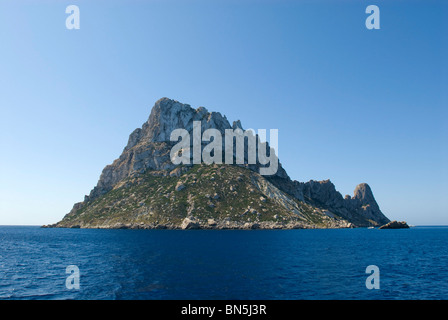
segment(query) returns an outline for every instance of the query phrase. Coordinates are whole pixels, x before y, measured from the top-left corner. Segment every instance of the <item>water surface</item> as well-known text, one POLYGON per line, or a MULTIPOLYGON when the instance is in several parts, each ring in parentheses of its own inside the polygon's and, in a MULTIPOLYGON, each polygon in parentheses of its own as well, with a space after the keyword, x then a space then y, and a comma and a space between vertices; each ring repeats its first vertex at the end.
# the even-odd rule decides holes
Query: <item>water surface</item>
POLYGON ((38 227, 0 226, 0 299, 448 299, 448 227, 418 227, 400 230, 354 229, 306 230, 113 230, 87 229, 43 229, 38 227), (380 290, 368 290, 364 284, 368 276, 365 272, 367 265, 377 265, 380 271, 380 290), (67 265, 77 265, 80 271, 80 290, 66 289, 67 265))

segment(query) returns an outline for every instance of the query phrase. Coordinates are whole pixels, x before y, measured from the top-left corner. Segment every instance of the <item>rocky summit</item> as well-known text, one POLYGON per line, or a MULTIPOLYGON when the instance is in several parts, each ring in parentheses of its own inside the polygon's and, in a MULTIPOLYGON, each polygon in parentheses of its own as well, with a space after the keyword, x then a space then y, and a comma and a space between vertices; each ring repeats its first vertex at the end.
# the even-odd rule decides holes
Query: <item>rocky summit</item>
MULTIPOLYGON (((302 182, 292 180, 279 163, 275 174, 263 176, 259 174, 259 164, 253 164, 173 164, 169 153, 176 143, 169 140, 173 130, 181 128, 192 133, 194 121, 201 121, 201 130, 216 129, 224 135, 226 129, 243 129, 239 120, 231 125, 226 117, 217 112, 210 112, 204 107, 195 108, 167 98, 162 98, 156 102, 146 122, 130 134, 128 142, 119 158, 104 168, 97 184, 82 202, 76 203, 60 222, 44 227, 95 228, 187 229, 281 229, 304 228, 338 228, 380 226, 390 222, 380 209, 369 186, 365 182, 356 186, 353 196, 342 196, 330 180, 302 182)), ((243 155, 247 161, 247 152, 243 155)))

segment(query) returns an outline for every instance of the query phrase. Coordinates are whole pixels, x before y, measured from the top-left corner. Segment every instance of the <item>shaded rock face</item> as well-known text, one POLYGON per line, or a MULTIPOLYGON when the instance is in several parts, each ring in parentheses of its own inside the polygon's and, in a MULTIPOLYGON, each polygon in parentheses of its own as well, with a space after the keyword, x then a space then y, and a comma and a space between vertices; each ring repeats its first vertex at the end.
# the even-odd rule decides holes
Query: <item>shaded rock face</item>
MULTIPOLYGON (((170 149, 178 142, 170 142, 170 136, 173 130, 181 128, 185 129, 192 135, 194 121, 201 121, 202 132, 211 128, 219 130, 223 135, 226 129, 244 128, 239 120, 230 125, 226 117, 217 112, 209 112, 204 106, 194 109, 190 105, 166 98, 162 98, 156 102, 146 122, 130 134, 127 144, 119 158, 104 168, 97 184, 83 202, 77 203, 67 216, 73 216, 86 209, 94 200, 101 198, 128 180, 139 176, 147 172, 179 178, 186 172, 187 168, 174 165, 170 158, 170 149)), ((273 200, 284 210, 289 210, 298 214, 297 202, 313 207, 315 212, 327 212, 324 217, 337 217, 340 221, 333 225, 365 226, 372 225, 382 225, 389 222, 388 218, 382 213, 369 186, 365 183, 360 184, 355 189, 353 197, 347 196, 343 198, 330 180, 302 182, 291 180, 279 162, 277 172, 270 176, 257 176, 250 181, 254 187, 262 191, 262 197, 273 200)), ((239 166, 255 172, 259 171, 260 165, 246 165, 239 166)), ((188 228, 194 228, 198 224, 192 220, 188 223, 182 224, 188 228)), ((181 192, 186 187, 180 183, 175 188, 177 192, 181 192)), ((244 156, 247 164, 247 148, 244 156)))
POLYGON ((182 222, 181 227, 181 229, 198 229, 200 228, 198 223, 193 220, 189 218, 185 218, 182 222))
POLYGON ((330 180, 318 181, 311 180, 311 181, 305 183, 303 187, 303 192, 305 197, 317 203, 319 203, 326 207, 337 208, 344 207, 344 200, 341 195, 336 189, 334 185, 330 180))
POLYGON ((354 223, 359 226, 380 225, 384 224, 390 221, 381 211, 368 184, 364 183, 359 184, 355 189, 353 198, 348 195, 343 198, 341 194, 336 189, 334 185, 330 180, 318 181, 312 180, 301 185, 304 199, 317 206, 325 208, 354 223))
POLYGON ((365 183, 361 183, 355 188, 354 193, 354 197, 350 199, 346 200, 346 207, 351 210, 363 216, 372 221, 377 222, 377 225, 388 223, 390 221, 381 211, 374 197, 369 185, 365 183))

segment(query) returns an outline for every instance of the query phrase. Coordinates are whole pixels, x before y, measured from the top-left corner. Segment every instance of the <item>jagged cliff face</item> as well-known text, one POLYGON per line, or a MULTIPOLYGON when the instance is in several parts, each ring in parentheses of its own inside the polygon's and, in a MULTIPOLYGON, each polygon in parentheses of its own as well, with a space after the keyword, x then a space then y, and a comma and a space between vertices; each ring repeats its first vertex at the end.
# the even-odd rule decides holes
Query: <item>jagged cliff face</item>
POLYGON ((259 165, 213 165, 213 168, 225 167, 231 174, 221 181, 222 187, 215 182, 212 186, 201 182, 202 176, 194 173, 195 180, 190 180, 193 171, 204 165, 178 166, 173 164, 170 157, 170 151, 175 143, 170 141, 170 136, 173 130, 182 128, 192 133, 194 121, 201 121, 202 132, 211 128, 219 130, 223 135, 226 129, 243 128, 238 120, 231 125, 226 117, 216 112, 209 112, 203 107, 195 109, 188 105, 166 98, 162 98, 156 102, 147 121, 139 128, 132 132, 121 156, 112 163, 104 168, 97 185, 83 201, 74 205, 73 209, 55 226, 106 227, 128 226, 151 227, 219 227, 252 228, 255 224, 261 227, 336 227, 381 225, 390 221, 382 214, 369 186, 364 183, 356 187, 353 197, 347 196, 343 198, 330 181, 311 181, 304 183, 291 180, 280 164, 276 173, 270 176, 260 176, 258 173, 259 165), (236 176, 240 178, 237 185, 240 190, 256 190, 246 194, 246 199, 241 199, 237 192, 233 198, 227 195, 225 202, 220 196, 236 176), (218 195, 214 205, 198 205, 212 190, 218 195), (187 200, 179 196, 182 191, 189 200, 188 206, 179 204, 180 199, 187 200), (244 212, 251 209, 257 212, 256 218, 246 216, 244 212), (144 183, 156 183, 150 189, 154 193, 146 193, 144 183), (145 204, 143 209, 134 205, 136 201, 145 204), (136 214, 136 212, 152 212, 152 214, 136 214), (158 177, 155 182, 147 177, 158 177), (214 224, 208 224, 210 219, 215 220, 214 224), (237 208, 242 212, 232 213, 237 208), (177 188, 179 182, 184 188, 177 188), (198 188, 202 184, 205 189, 198 188), (192 182, 194 187, 187 185, 192 182), (116 193, 122 194, 117 198, 116 193))
MULTIPOLYGON (((167 98, 162 98, 155 103, 148 120, 139 128, 133 131, 129 138, 128 143, 120 157, 111 164, 104 168, 97 185, 85 200, 93 199, 106 193, 112 189, 115 184, 127 177, 144 172, 148 170, 163 170, 168 171, 177 167, 172 162, 170 158, 170 150, 175 143, 170 141, 170 136, 174 129, 183 128, 192 134, 194 121, 200 121, 202 133, 209 128, 217 129, 224 135, 226 129, 230 129, 241 128, 241 124, 238 120, 231 126, 226 117, 217 112, 208 112, 206 108, 202 107, 195 109, 191 108, 188 104, 183 104, 167 98)), ((275 175, 277 177, 290 179, 279 163, 279 167, 275 175)), ((259 165, 248 165, 253 171, 258 170, 259 165)), ((247 161, 247 152, 244 157, 247 161)))
POLYGON ((359 184, 355 189, 353 198, 347 195, 345 198, 336 190, 334 185, 330 180, 318 181, 312 180, 303 184, 303 191, 306 201, 319 207, 325 208, 352 222, 356 225, 365 226, 367 221, 369 225, 382 225, 390 221, 381 211, 368 184, 364 183, 359 184))

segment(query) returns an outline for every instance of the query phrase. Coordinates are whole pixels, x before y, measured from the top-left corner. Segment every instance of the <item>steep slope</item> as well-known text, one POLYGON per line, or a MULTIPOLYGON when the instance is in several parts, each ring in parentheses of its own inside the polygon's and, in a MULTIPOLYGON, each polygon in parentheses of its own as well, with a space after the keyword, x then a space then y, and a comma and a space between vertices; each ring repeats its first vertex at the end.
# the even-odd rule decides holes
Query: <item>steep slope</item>
MULTIPOLYGON (((209 112, 203 107, 194 109, 189 106, 167 98, 162 98, 155 103, 148 120, 131 134, 121 156, 103 169, 98 183, 83 201, 74 205, 73 209, 54 227, 139 228, 285 228, 338 227, 380 225, 390 221, 382 214, 369 186, 365 183, 357 186, 353 197, 347 196, 343 198, 330 181, 311 181, 304 183, 291 180, 280 163, 276 174, 262 177, 259 173, 260 164, 226 165, 174 165, 170 157, 170 151, 175 143, 170 141, 171 132, 175 129, 182 128, 192 133, 194 121, 201 121, 202 132, 210 128, 217 129, 222 134, 228 129, 243 128, 238 120, 231 126, 226 117, 216 112, 209 112)), ((244 155, 247 164, 247 149, 244 155)))

